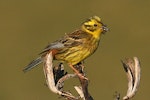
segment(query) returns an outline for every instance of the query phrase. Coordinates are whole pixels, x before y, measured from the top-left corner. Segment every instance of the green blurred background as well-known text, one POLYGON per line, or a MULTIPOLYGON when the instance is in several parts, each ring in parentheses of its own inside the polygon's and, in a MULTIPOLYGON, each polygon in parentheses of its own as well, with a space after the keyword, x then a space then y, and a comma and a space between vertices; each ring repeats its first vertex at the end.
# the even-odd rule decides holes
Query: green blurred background
MULTIPOLYGON (((49 43, 57 39, 62 36, 66 33, 71 32, 79 27, 83 21, 91 16, 96 15, 100 16, 105 24, 110 28, 110 32, 107 32, 102 38, 100 47, 95 54, 90 57, 85 61, 86 69, 85 69, 89 79, 90 79, 89 90, 92 96, 97 100, 113 100, 113 95, 116 91, 120 92, 122 96, 126 94, 127 86, 127 81, 126 76, 123 70, 120 60, 126 57, 131 57, 136 56, 140 59, 142 67, 142 77, 140 86, 139 90, 137 94, 132 100, 149 100, 150 98, 149 91, 150 93, 150 61, 149 63, 150 55, 150 11, 150 0, 82 0, 16 0, 0 0, 0 46, 1 50, 0 55, 0 100, 57 100, 58 96, 49 91, 49 90, 45 85, 45 80, 42 67, 37 68, 27 73, 22 72, 23 67, 29 63, 32 60, 38 56, 37 54, 49 43)), ((66 83, 67 90, 72 90, 76 80, 72 80, 69 84, 66 83)))

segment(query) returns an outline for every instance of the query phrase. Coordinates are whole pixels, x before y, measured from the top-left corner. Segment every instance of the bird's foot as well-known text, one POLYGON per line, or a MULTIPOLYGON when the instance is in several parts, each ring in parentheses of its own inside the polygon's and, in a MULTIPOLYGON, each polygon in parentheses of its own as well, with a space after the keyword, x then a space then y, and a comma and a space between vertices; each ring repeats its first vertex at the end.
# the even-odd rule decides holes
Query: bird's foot
POLYGON ((84 75, 80 73, 76 73, 80 79, 88 80, 88 78, 84 76, 84 75))
POLYGON ((87 78, 81 73, 71 64, 68 65, 72 68, 70 69, 74 69, 73 70, 81 80, 82 79, 88 80, 88 78, 87 78))

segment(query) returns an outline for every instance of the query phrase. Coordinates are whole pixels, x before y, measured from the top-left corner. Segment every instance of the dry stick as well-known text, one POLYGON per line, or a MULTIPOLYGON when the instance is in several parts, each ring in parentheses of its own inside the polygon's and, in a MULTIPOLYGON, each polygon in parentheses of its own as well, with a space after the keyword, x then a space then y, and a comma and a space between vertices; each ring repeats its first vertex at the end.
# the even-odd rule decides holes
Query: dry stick
MULTIPOLYGON (((70 78, 76 76, 72 74, 67 74, 62 77, 58 80, 57 84, 55 84, 55 82, 53 70, 53 66, 52 59, 53 61, 52 53, 48 53, 50 54, 47 54, 44 60, 44 71, 47 83, 48 86, 51 91, 55 93, 64 97, 66 98, 64 99, 71 100, 76 100, 80 99, 76 97, 71 94, 72 93, 61 91, 58 89, 59 85, 63 83, 66 80, 70 78)), ((132 61, 132 59, 126 59, 126 61, 122 61, 122 63, 127 74, 128 82, 128 88, 126 96, 123 97, 123 100, 128 100, 134 96, 137 91, 138 87, 139 87, 140 79, 140 74, 141 72, 140 65, 139 61, 137 57, 134 57, 132 61)), ((76 86, 74 87, 77 91, 82 99, 85 100, 93 100, 92 96, 89 94, 88 89, 88 80, 84 79, 86 78, 79 77, 80 82, 81 84, 81 88, 80 86, 76 86)), ((82 64, 78 65, 78 67, 80 69, 76 69, 80 72, 80 74, 84 75, 83 70, 81 69, 83 65, 82 64)))
POLYGON ((84 94, 85 100, 94 100, 93 97, 89 94, 88 89, 88 80, 81 78, 79 78, 82 88, 84 94))
POLYGON ((44 60, 44 69, 43 67, 44 71, 44 72, 46 79, 47 84, 50 90, 55 93, 68 99, 69 100, 76 100, 76 96, 75 98, 72 94, 65 92, 63 92, 57 89, 55 85, 54 77, 53 70, 53 65, 52 61, 53 61, 52 53, 50 52, 51 53, 47 54, 44 60))
POLYGON ((128 83, 128 88, 126 96, 123 97, 123 100, 128 100, 134 96, 135 96, 136 93, 138 89, 140 81, 141 72, 140 63, 137 57, 133 57, 133 59, 129 58, 124 61, 122 61, 123 66, 127 75, 128 83))
MULTIPOLYGON (((83 98, 85 98, 83 92, 83 90, 79 87, 81 86, 74 86, 74 87, 80 96, 81 97, 76 97, 71 94, 70 92, 66 92, 59 89, 61 88, 58 88, 62 86, 63 89, 63 85, 61 85, 65 82, 64 81, 68 79, 76 76, 76 74, 67 74, 63 76, 59 79, 57 83, 55 83, 53 68, 53 62, 52 64, 53 59, 51 51, 50 53, 45 56, 44 63, 44 72, 46 79, 47 84, 50 90, 55 93, 63 97, 68 100, 77 100, 81 98, 84 100, 86 100, 83 98)), ((85 99, 87 100, 92 100, 90 99, 85 99)))
MULTIPOLYGON (((89 94, 88 89, 88 80, 85 78, 79 77, 79 78, 81 85, 84 96, 84 99, 87 100, 94 100, 92 96, 89 94)), ((80 68, 75 68, 81 73, 79 74, 83 74, 81 75, 84 76, 83 67, 82 63, 77 66, 80 68)), ((74 65, 74 67, 75 67, 75 66, 74 65)))
POLYGON ((43 68, 46 79, 47 84, 50 90, 55 93, 57 94, 62 95, 62 92, 58 90, 55 86, 55 84, 53 72, 53 65, 52 61, 53 59, 51 51, 49 54, 47 54, 44 60, 44 68, 43 68))
MULTIPOLYGON (((59 78, 59 80, 57 81, 56 86, 57 89, 61 91, 63 90, 63 86, 64 86, 64 81, 68 80, 68 79, 73 78, 77 76, 77 74, 66 74, 66 73, 64 74, 64 66, 62 64, 60 64, 59 68, 57 68, 56 72, 54 72, 55 75, 62 78, 59 78), (61 77, 62 74, 64 75, 61 77), (59 72, 59 73, 58 73, 59 72), (63 73, 62 73, 63 72, 63 73), (61 75, 60 74, 61 74, 61 75)), ((85 98, 81 86, 74 86, 75 90, 77 91, 78 94, 79 94, 79 97, 76 97, 76 99, 80 99, 80 98, 82 99, 85 100, 85 98)), ((68 92, 67 92, 68 93, 68 92)))
POLYGON ((85 100, 84 94, 81 86, 74 86, 74 87, 80 96, 81 99, 85 100))
POLYGON ((61 86, 62 88, 62 83, 64 83, 64 81, 74 77, 77 75, 75 74, 66 74, 66 75, 59 79, 58 83, 57 81, 56 88, 59 89, 60 89, 61 86))

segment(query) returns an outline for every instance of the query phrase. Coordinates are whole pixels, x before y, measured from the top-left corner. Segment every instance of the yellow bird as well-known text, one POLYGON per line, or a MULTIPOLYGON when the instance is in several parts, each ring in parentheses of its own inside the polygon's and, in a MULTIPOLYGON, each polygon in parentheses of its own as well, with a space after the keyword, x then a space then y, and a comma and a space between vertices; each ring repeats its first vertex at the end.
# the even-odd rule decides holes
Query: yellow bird
POLYGON ((97 16, 93 16, 88 19, 82 24, 80 28, 71 33, 65 34, 65 36, 61 38, 60 39, 53 42, 46 46, 44 50, 40 53, 41 55, 41 56, 34 60, 26 66, 23 70, 25 72, 33 68, 39 64, 43 62, 43 57, 48 53, 52 52, 53 58, 55 60, 57 60, 61 62, 65 62, 76 72, 74 68, 72 67, 74 66, 86 59, 86 58, 94 53, 98 47, 100 40, 102 32, 103 33, 107 32, 108 30, 108 28, 102 23, 101 19, 97 16))

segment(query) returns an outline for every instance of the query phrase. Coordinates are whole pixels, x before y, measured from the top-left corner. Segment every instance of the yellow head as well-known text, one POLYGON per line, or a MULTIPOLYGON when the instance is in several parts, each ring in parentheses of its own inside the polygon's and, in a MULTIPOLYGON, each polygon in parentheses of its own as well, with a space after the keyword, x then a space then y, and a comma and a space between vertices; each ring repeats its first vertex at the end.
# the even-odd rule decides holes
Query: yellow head
POLYGON ((95 16, 91 17, 84 22, 81 27, 82 30, 88 33, 93 35, 95 38, 99 39, 99 38, 102 32, 103 33, 104 33, 108 31, 108 28, 102 23, 100 18, 98 16, 95 16))

